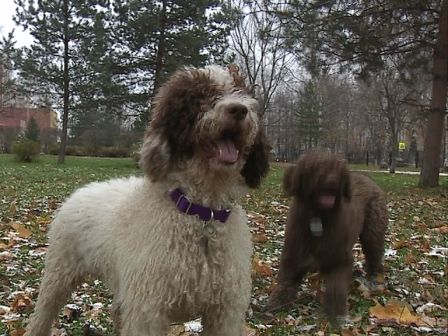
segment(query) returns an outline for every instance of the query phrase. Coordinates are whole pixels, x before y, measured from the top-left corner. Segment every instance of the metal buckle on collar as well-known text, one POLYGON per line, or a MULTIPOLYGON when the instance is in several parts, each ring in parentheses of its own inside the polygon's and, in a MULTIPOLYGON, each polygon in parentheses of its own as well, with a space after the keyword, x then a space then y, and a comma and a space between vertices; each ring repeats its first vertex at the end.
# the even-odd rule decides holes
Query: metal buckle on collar
POLYGON ((212 209, 210 207, 210 219, 207 220, 209 221, 211 220, 214 219, 214 213, 212 209))
POLYGON ((188 206, 186 210, 185 211, 186 214, 188 214, 191 207, 193 203, 183 194, 181 194, 176 203, 176 207, 178 208, 179 207, 179 203, 180 203, 182 199, 186 199, 185 200, 188 204, 188 206))

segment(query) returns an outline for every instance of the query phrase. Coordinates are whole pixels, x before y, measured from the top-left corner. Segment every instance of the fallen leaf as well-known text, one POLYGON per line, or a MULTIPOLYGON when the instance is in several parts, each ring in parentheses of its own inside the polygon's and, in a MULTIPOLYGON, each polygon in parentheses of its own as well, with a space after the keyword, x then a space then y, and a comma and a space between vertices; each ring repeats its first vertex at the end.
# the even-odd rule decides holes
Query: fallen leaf
POLYGON ((185 331, 185 327, 182 325, 175 325, 171 327, 169 332, 167 336, 184 336, 191 335, 185 331))
POLYGON ((404 240, 397 240, 399 241, 395 241, 392 245, 392 246, 395 250, 399 249, 408 245, 408 242, 404 240))
POLYGON ((271 267, 267 264, 261 261, 258 256, 254 256, 252 260, 252 275, 258 277, 265 277, 272 276, 272 271, 271 267))
POLYGON ((15 222, 16 223, 12 223, 11 226, 13 228, 17 231, 19 237, 22 238, 27 238, 31 236, 32 232, 23 225, 19 223, 15 222))
POLYGON ((11 309, 9 307, 3 306, 0 305, 0 316, 5 314, 9 313, 11 309))
POLYGON ((448 226, 440 226, 442 227, 432 228, 431 230, 432 232, 444 234, 448 234, 448 226))
POLYGON ((248 336, 257 336, 258 334, 256 330, 257 329, 254 329, 246 325, 245 328, 245 335, 248 336))
POLYGON ((13 312, 21 313, 30 310, 32 306, 32 301, 28 296, 23 293, 18 293, 14 299, 13 303, 11 304, 11 308, 13 312))
POLYGON ((23 336, 25 334, 26 330, 23 328, 18 328, 20 329, 16 329, 12 331, 11 330, 10 336, 23 336))
POLYGON ((268 239, 267 235, 263 233, 258 233, 260 234, 256 234, 252 235, 252 242, 257 243, 264 243, 268 241, 268 239))
POLYGON ((392 300, 384 306, 378 303, 373 307, 369 308, 369 312, 371 316, 377 318, 377 323, 380 324, 383 322, 389 323, 394 323, 403 325, 428 326, 430 321, 425 317, 414 314, 411 312, 406 304, 397 300, 392 300))

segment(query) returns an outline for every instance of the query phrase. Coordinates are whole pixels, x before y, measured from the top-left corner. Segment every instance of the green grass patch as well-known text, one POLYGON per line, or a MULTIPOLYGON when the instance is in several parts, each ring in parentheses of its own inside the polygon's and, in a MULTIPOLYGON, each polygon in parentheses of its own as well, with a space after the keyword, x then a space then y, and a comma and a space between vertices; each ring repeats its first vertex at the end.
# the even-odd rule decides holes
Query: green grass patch
MULTIPOLYGON (((372 169, 367 173, 386 191, 391 222, 388 229, 385 263, 387 279, 387 291, 380 296, 366 296, 356 288, 352 289, 349 299, 351 315, 357 319, 350 330, 351 334, 368 334, 367 330, 379 335, 414 335, 421 332, 400 324, 387 326, 373 325, 368 310, 378 302, 384 304, 394 299, 408 304, 416 315, 416 309, 429 302, 441 307, 424 313, 429 317, 446 318, 448 299, 446 288, 446 256, 442 257, 441 251, 448 246, 448 235, 439 231, 448 224, 448 178, 443 175, 440 179, 441 188, 423 189, 417 187, 418 175, 380 173, 372 169)), ((67 157, 65 164, 58 164, 56 156, 43 155, 34 163, 19 163, 10 155, 0 155, 0 251, 4 256, 0 263, 0 289, 0 306, 12 307, 14 295, 10 293, 25 292, 34 302, 42 272, 47 230, 55 211, 66 197, 76 189, 92 181, 100 181, 117 177, 141 174, 132 159, 111 158, 67 157), (25 228, 30 236, 24 239, 12 240, 13 224, 25 228)), ((251 191, 241 200, 249 215, 251 229, 254 235, 267 238, 254 243, 254 252, 260 263, 270 271, 261 276, 254 276, 251 306, 252 313, 246 322, 261 335, 281 336, 286 335, 320 335, 329 334, 330 330, 321 314, 321 308, 310 280, 306 280, 300 288, 298 302, 294 309, 278 313, 268 321, 258 312, 266 303, 271 284, 276 277, 283 240, 285 223, 290 200, 283 194, 282 183, 285 164, 273 164, 269 174, 259 189, 251 191)), ((93 282, 82 287, 70 300, 82 308, 82 314, 71 320, 61 314, 59 328, 64 328, 69 335, 80 336, 85 334, 85 325, 90 324, 105 335, 114 335, 114 330, 108 312, 111 300, 110 294, 101 283, 93 282), (103 304, 102 310, 96 315, 92 313, 93 304, 103 304)), ((18 312, 19 318, 16 322, 0 322, 0 335, 7 335, 11 330, 19 329, 31 311, 25 309, 18 312)), ((425 333, 431 335, 443 334, 438 328, 425 333)), ((351 166, 355 170, 367 170, 360 166, 351 166)), ((356 259, 360 264, 362 256, 358 252, 356 259)))

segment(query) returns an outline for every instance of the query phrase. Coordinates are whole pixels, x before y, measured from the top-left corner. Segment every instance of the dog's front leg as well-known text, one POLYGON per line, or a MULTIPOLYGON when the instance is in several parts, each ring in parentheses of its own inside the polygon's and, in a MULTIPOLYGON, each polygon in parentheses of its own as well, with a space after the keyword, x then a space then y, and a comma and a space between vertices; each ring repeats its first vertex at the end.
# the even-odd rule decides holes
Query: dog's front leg
POLYGON ((240 336, 245 335, 244 330, 244 324, 245 308, 233 306, 229 306, 225 308, 221 306, 222 307, 216 307, 216 309, 209 309, 203 316, 202 322, 203 324, 203 329, 202 336, 240 336))
POLYGON ((324 306, 325 313, 327 314, 331 322, 337 322, 338 319, 345 319, 347 314, 347 302, 349 286, 352 274, 352 270, 351 263, 340 267, 327 274, 323 274, 325 283, 324 306))
POLYGON ((169 322, 168 318, 162 310, 157 313, 153 310, 143 312, 140 307, 135 305, 129 309, 123 304, 120 308, 120 326, 121 330, 117 333, 121 336, 165 336, 168 332, 169 326, 169 322))

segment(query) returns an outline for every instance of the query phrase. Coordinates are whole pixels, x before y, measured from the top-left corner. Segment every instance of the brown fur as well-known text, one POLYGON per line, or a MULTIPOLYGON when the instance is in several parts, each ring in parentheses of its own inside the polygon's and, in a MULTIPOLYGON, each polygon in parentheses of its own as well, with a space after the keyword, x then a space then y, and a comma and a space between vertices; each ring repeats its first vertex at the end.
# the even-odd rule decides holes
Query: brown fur
POLYGON ((324 309, 331 319, 346 315, 349 283, 352 276, 353 256, 352 248, 359 236, 366 261, 365 266, 368 278, 372 280, 382 279, 385 232, 388 221, 387 210, 384 193, 369 177, 355 173, 350 173, 345 162, 330 154, 310 153, 301 157, 296 165, 288 168, 284 176, 284 189, 289 196, 293 196, 287 222, 284 246, 282 252, 277 286, 271 296, 268 305, 268 310, 274 310, 286 306, 295 300, 298 286, 307 272, 319 271, 325 282, 324 309), (313 217, 321 217, 323 232, 320 237, 313 236, 310 229, 310 222, 313 217), (335 195, 335 203, 330 207, 323 202, 322 195, 335 195))
MULTIPOLYGON (((219 101, 224 96, 229 94, 229 88, 219 84, 205 71, 200 69, 188 68, 175 72, 165 85, 161 87, 153 105, 153 118, 144 140, 153 139, 159 139, 161 146, 153 146, 147 150, 143 147, 140 163, 148 177, 155 181, 163 180, 170 171, 182 168, 182 164, 194 156, 201 155, 203 144, 209 143, 213 136, 218 137, 227 132, 233 139, 238 148, 243 154, 244 165, 241 170, 241 174, 244 178, 247 185, 252 188, 258 187, 263 176, 267 174, 269 167, 268 161, 269 147, 264 136, 262 124, 258 129, 257 135, 254 143, 246 143, 247 139, 244 120, 223 115, 213 123, 207 124, 203 121, 204 117, 219 101)), ((242 96, 252 96, 244 83, 244 79, 235 66, 230 66, 229 71, 234 81, 232 90, 240 91, 242 96)), ((236 112, 240 105, 235 103, 236 112)), ((233 108, 230 103, 228 109, 233 108)))

